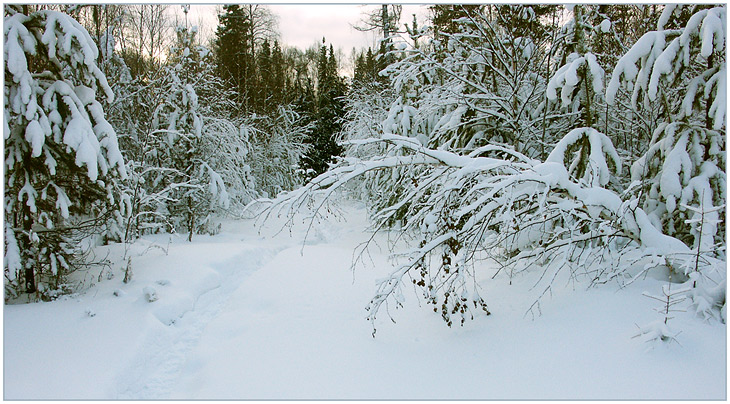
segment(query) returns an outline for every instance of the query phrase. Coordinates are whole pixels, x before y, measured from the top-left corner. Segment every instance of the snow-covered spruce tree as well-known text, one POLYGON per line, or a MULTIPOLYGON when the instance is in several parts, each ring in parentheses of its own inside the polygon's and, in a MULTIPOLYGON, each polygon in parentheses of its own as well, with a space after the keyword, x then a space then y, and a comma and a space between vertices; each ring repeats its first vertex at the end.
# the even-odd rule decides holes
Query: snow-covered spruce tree
POLYGON ((154 80, 150 83, 138 78, 129 81, 111 78, 115 84, 113 88, 117 96, 116 101, 109 109, 109 120, 118 130, 120 147, 126 162, 128 178, 119 184, 125 191, 124 231, 122 241, 129 242, 145 233, 152 233, 172 227, 165 207, 170 200, 170 188, 160 185, 168 171, 162 155, 158 151, 166 148, 160 132, 152 129, 152 112, 162 95, 155 91, 154 80))
POLYGON ((628 82, 635 103, 661 105, 662 121, 654 132, 647 152, 631 166, 633 203, 643 207, 653 225, 691 247, 692 251, 681 263, 672 267, 675 276, 688 280, 692 287, 690 294, 697 312, 706 317, 714 317, 717 308, 725 306, 726 229, 724 220, 726 209, 726 79, 726 7, 667 5, 654 30, 643 35, 617 64, 607 91, 608 103, 613 102, 621 84, 628 82))
POLYGON ((145 179, 155 183, 154 177, 160 175, 149 162, 154 158, 157 146, 156 137, 151 134, 151 123, 152 107, 157 101, 152 89, 155 80, 142 77, 133 78, 130 70, 121 56, 115 50, 116 39, 113 34, 115 27, 109 27, 99 39, 102 61, 100 67, 104 72, 114 93, 114 101, 106 104, 105 108, 107 119, 117 132, 120 148, 126 163, 127 179, 117 182, 116 186, 120 188, 122 207, 119 221, 122 227, 118 240, 126 242, 132 240, 142 232, 157 229, 165 223, 155 210, 165 198, 164 194, 147 193, 148 189, 145 185, 145 179))
MULTIPOLYGON (((202 225, 194 231, 206 231, 204 218, 220 215, 236 215, 253 199, 261 195, 276 195, 279 191, 292 189, 300 183, 295 173, 297 164, 304 150, 303 139, 308 128, 289 107, 281 107, 267 115, 245 114, 238 109, 231 89, 216 75, 210 52, 205 47, 193 45, 191 39, 182 40, 171 57, 171 62, 158 72, 152 72, 149 78, 138 78, 131 81, 118 80, 114 89, 121 94, 111 110, 113 122, 120 127, 120 143, 128 165, 129 180, 124 182, 129 196, 125 240, 130 241, 144 233, 187 229, 190 234, 185 215, 174 211, 174 206, 181 206, 182 193, 193 190, 196 197, 213 198, 207 177, 201 175, 197 184, 190 183, 190 177, 173 160, 176 154, 190 150, 197 154, 195 164, 203 162, 221 177, 228 197, 228 206, 214 206, 207 210, 203 202, 199 211, 202 225), (201 126, 199 136, 195 128, 196 117, 201 126), (194 146, 187 150, 184 142, 194 146)), ((193 28, 186 31, 191 37, 195 34, 193 28)))
POLYGON ((160 147, 156 150, 158 163, 163 174, 156 185, 165 190, 166 202, 157 208, 167 212, 174 231, 181 227, 187 230, 189 242, 196 232, 209 231, 211 213, 217 209, 229 207, 229 197, 223 178, 216 170, 214 162, 222 139, 215 138, 215 134, 205 128, 206 119, 197 92, 213 74, 205 59, 209 55, 206 48, 194 45, 195 30, 177 27, 178 42, 171 56, 171 63, 164 67, 161 79, 155 83, 154 91, 158 92, 160 101, 152 111, 152 127, 160 147))
MULTIPOLYGON (((117 133, 120 151, 124 157, 127 175, 125 179, 114 183, 115 193, 120 197, 120 209, 115 212, 115 217, 109 221, 108 231, 103 235, 108 239, 119 241, 127 240, 129 219, 133 209, 131 202, 134 194, 128 186, 129 182, 134 180, 134 163, 126 149, 125 137, 129 138, 129 133, 140 124, 140 106, 132 103, 141 101, 132 95, 140 89, 140 81, 132 78, 130 70, 121 56, 115 51, 116 41, 114 32, 119 30, 121 15, 112 21, 96 40, 99 51, 99 67, 107 79, 108 83, 114 94, 114 100, 102 100, 107 119, 117 133)), ((98 18, 97 14, 98 10, 96 4, 93 8, 94 22, 98 18)), ((106 11, 106 5, 101 7, 106 11)))
MULTIPOLYGON (((604 52, 607 48, 621 46, 613 35, 611 22, 598 6, 575 5, 572 9, 573 18, 560 29, 560 45, 555 53, 561 63, 549 81, 545 93, 549 107, 555 104, 563 113, 561 119, 571 128, 595 129, 608 137, 607 144, 614 150, 614 142, 610 130, 616 126, 609 126, 610 117, 604 101, 604 70, 599 63, 599 57, 605 61, 611 57, 604 52), (598 52, 594 51, 593 46, 598 47, 598 52)), ((567 166, 572 179, 587 186, 596 186, 607 187, 620 192, 627 181, 620 175, 613 178, 612 185, 607 183, 608 178, 602 175, 600 185, 598 181, 597 168, 590 165, 598 160, 589 155, 601 150, 590 135, 590 130, 571 131, 582 135, 576 138, 564 137, 567 129, 558 136, 560 146, 568 146, 560 155, 569 158, 573 156, 571 165, 567 166)), ((614 158, 607 161, 614 164, 613 169, 619 169, 617 174, 621 174, 618 151, 617 149, 614 158)), ((556 157, 555 149, 548 159, 556 157)))
POLYGON ((98 50, 87 31, 73 19, 60 12, 43 10, 25 15, 18 6, 6 6, 4 10, 4 37, 5 83, 4 87, 5 189, 5 265, 6 291, 10 297, 20 292, 40 292, 42 297, 51 296, 63 282, 65 275, 81 264, 76 243, 69 241, 75 230, 85 226, 92 227, 115 210, 112 183, 116 177, 124 178, 126 174, 115 131, 105 119, 102 106, 96 99, 98 90, 109 99, 114 96, 97 64, 98 50))
MULTIPOLYGON (((312 128, 312 124, 306 124, 290 106, 270 104, 266 114, 240 112, 234 103, 235 95, 220 78, 216 76, 212 56, 205 47, 188 45, 191 54, 186 57, 184 48, 181 63, 191 75, 180 74, 180 79, 189 81, 197 97, 197 107, 192 107, 202 125, 200 143, 195 147, 200 157, 223 181, 228 197, 228 206, 224 209, 217 209, 216 214, 237 213, 249 202, 260 195, 276 195, 282 191, 294 189, 302 181, 296 174, 301 156, 308 150, 304 142, 312 128), (190 61, 197 63, 190 67, 190 61)), ((191 45, 195 32, 190 35, 191 45)))
MULTIPOLYGON (((607 100, 612 103, 621 84, 628 82, 635 103, 658 104, 663 108, 662 121, 654 132, 647 152, 631 166, 632 193, 639 201, 652 223, 666 234, 680 239, 687 245, 709 257, 725 260, 725 226, 724 222, 726 198, 726 64, 726 6, 695 9, 683 27, 665 28, 671 24, 675 25, 674 16, 679 16, 683 6, 668 5, 659 19, 657 30, 645 33, 617 64, 607 91, 607 100)), ((678 272, 685 275, 698 270, 697 263, 690 268, 674 268, 678 272)))

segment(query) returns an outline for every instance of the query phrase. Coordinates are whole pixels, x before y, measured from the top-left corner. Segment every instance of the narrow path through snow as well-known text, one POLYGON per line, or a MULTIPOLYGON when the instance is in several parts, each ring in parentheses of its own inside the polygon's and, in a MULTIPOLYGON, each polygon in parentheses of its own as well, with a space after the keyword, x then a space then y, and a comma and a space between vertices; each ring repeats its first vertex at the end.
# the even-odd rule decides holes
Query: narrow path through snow
MULTIPOLYGON (((120 373, 118 390, 114 396, 120 399, 161 399, 169 396, 174 382, 178 377, 189 352, 194 348, 206 326, 226 304, 230 296, 249 275, 258 269, 276 254, 276 248, 259 248, 249 245, 242 248, 239 244, 240 252, 231 258, 200 269, 201 277, 200 284, 205 285, 199 291, 199 295, 195 296, 190 310, 186 310, 185 303, 167 303, 171 306, 158 316, 163 323, 169 322, 162 320, 168 317, 177 317, 174 321, 164 327, 154 329, 143 342, 143 348, 129 366, 120 373), (170 310, 175 314, 167 315, 170 310), (180 313, 174 313, 176 308, 180 313)), ((164 300, 150 304, 165 304, 164 300)))

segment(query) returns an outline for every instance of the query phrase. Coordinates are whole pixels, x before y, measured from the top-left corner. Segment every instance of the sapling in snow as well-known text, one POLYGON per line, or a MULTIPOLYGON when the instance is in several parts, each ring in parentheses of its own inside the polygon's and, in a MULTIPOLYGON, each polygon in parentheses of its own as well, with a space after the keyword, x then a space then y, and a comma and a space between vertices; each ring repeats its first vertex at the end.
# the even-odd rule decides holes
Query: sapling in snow
POLYGON ((639 333, 634 337, 642 337, 645 342, 659 341, 666 342, 678 342, 676 338, 680 332, 676 332, 672 331, 668 324, 669 320, 673 318, 672 313, 683 312, 687 310, 677 307, 687 300, 687 293, 692 289, 692 285, 678 285, 679 287, 672 290, 671 276, 669 282, 662 286, 662 294, 658 296, 645 291, 643 295, 662 304, 654 309, 654 310, 661 315, 662 319, 654 322, 643 327, 639 327, 639 333))

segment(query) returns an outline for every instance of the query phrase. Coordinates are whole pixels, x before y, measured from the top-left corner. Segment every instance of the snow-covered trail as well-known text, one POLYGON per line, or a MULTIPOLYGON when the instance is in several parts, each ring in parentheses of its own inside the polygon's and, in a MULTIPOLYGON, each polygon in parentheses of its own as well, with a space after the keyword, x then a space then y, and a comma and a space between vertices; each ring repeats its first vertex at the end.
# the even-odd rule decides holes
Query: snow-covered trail
MULTIPOLYGON (((365 212, 349 207, 347 223, 325 222, 316 225, 303 251, 301 225, 272 239, 260 237, 247 221, 226 223, 222 235, 199 237, 191 244, 179 239, 170 244, 167 256, 156 248, 134 259, 134 282, 124 285, 118 268, 113 279, 103 280, 80 296, 56 302, 5 306, 5 398, 132 399, 536 399, 723 399, 726 395, 726 327, 717 323, 704 324, 687 313, 678 313, 671 326, 684 332, 678 337, 683 346, 671 345, 649 350, 646 344, 632 337, 638 325, 656 320, 653 301, 641 296, 642 290, 657 290, 662 284, 650 278, 622 290, 609 286, 587 290, 579 284, 559 288, 543 305, 543 315, 533 319, 523 317, 530 304, 530 279, 522 279, 510 286, 507 279, 486 282, 494 272, 485 267, 484 295, 493 314, 450 329, 427 307, 420 307, 415 293, 405 290, 406 308, 389 311, 398 324, 393 324, 384 311, 378 319, 375 339, 364 308, 372 294, 375 281, 390 269, 386 252, 374 247, 365 267, 350 271, 353 248, 369 236, 361 232, 365 212), (142 289, 153 286, 159 299, 148 303, 142 289)), ((167 248, 164 237, 143 239, 135 252, 140 252, 153 242, 167 248)))
POLYGON ((98 277, 99 270, 79 275, 96 284, 80 295, 67 297, 54 302, 6 306, 4 310, 5 398, 64 399, 95 398, 159 399, 171 395, 170 387, 177 378, 189 352, 197 343, 202 331, 224 306, 229 297, 246 278, 294 240, 272 242, 256 235, 254 229, 248 228, 244 232, 225 233, 214 237, 200 236, 191 244, 179 237, 155 236, 142 239, 132 247, 133 281, 127 284, 122 283, 124 263, 119 260, 122 254, 121 246, 98 247, 97 253, 115 262, 111 269, 114 278, 98 277), (152 288, 158 299, 150 303, 144 293, 152 288), (33 358, 42 358, 41 364, 33 358))
MULTIPOLYGON (((246 246, 232 257, 207 267, 199 268, 197 273, 198 278, 193 280, 197 285, 197 296, 185 296, 166 302, 169 297, 164 295, 154 313, 166 327, 156 329, 148 335, 142 345, 144 349, 137 353, 131 364, 121 371, 117 381, 118 391, 113 397, 123 399, 164 399, 172 393, 171 386, 178 377, 190 351, 197 344, 203 331, 210 321, 216 317, 231 295, 242 282, 265 262, 275 255, 274 250, 260 249, 246 246)), ((165 284, 160 286, 160 293, 164 293, 165 284)))

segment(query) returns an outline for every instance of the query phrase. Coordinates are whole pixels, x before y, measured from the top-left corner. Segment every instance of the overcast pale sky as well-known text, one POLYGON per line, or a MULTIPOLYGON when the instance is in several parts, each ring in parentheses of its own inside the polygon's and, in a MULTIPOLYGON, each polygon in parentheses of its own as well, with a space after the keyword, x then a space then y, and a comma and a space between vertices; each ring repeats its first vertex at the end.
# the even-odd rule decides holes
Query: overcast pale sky
MULTIPOLYGON (((379 7, 375 4, 364 5, 352 4, 267 4, 273 13, 279 17, 279 29, 282 43, 304 49, 315 43, 320 43, 323 37, 336 48, 340 48, 348 57, 352 48, 360 48, 374 45, 375 37, 374 33, 357 31, 351 26, 359 24, 364 14, 379 7)), ((191 24, 200 25, 204 35, 213 35, 218 22, 215 4, 193 4, 190 8, 189 20, 191 24)), ((426 7, 419 5, 408 4, 403 5, 402 22, 411 23, 413 14, 417 15, 419 25, 423 22, 427 13, 426 7)), ((172 6, 177 12, 181 13, 179 6, 172 6)))

